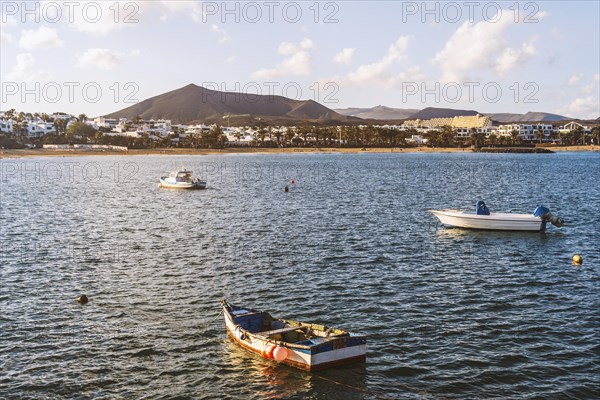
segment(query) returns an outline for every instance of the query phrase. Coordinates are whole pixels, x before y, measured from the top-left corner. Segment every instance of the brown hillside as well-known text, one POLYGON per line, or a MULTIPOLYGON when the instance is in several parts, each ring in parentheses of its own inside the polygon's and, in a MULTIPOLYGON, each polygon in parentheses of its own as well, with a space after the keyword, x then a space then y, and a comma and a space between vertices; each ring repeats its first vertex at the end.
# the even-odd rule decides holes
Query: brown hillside
POLYGON ((143 119, 169 119, 174 123, 188 123, 194 121, 202 121, 215 120, 228 114, 233 115, 242 115, 259 116, 264 119, 305 120, 321 121, 325 120, 344 121, 358 120, 357 118, 342 115, 312 100, 295 100, 279 96, 273 96, 214 91, 197 85, 192 84, 145 100, 139 103, 107 115, 108 118, 118 118, 125 117, 131 119, 138 115, 143 119))

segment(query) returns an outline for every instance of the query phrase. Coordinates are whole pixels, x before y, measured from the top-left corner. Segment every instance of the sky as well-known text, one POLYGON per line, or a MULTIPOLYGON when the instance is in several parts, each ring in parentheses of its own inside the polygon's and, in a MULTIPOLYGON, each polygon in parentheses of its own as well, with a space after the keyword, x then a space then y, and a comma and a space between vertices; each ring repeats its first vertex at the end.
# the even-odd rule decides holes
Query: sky
POLYGON ((483 113, 540 111, 584 119, 600 117, 600 1, 481 2, 477 1, 438 2, 406 1, 297 1, 217 2, 171 1, 109 1, 2 1, 0 11, 0 71, 1 89, 0 110, 53 113, 59 111, 92 117, 111 113, 153 96, 193 83, 212 89, 245 93, 250 100, 253 94, 280 95, 296 99, 312 99, 330 108, 386 106, 400 108, 442 107, 475 110, 483 113))

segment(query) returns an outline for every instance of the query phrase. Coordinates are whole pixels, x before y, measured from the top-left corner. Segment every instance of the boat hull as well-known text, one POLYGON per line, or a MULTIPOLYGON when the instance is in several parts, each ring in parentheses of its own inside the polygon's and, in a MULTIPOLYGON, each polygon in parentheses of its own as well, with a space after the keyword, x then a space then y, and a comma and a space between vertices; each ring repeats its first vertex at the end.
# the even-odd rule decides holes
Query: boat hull
POLYGON ((225 324, 229 337, 237 344, 245 349, 255 353, 261 355, 267 347, 276 343, 280 346, 287 348, 287 356, 281 363, 300 369, 307 371, 314 371, 341 365, 359 362, 364 362, 366 358, 366 338, 354 336, 350 336, 346 338, 338 338, 332 339, 332 348, 327 351, 318 351, 317 349, 280 341, 277 342, 257 334, 251 333, 235 324, 232 317, 224 307, 225 324), (357 344, 350 346, 343 346, 353 341, 357 344))
POLYGON ((181 182, 171 183, 161 178, 160 182, 160 186, 164 188, 171 189, 182 189, 186 190, 205 189, 206 187, 206 182, 199 181, 195 182, 181 182))
POLYGON ((492 230, 523 231, 530 231, 537 232, 545 230, 545 223, 541 218, 526 214, 494 213, 487 215, 479 215, 458 210, 431 210, 430 212, 439 219, 441 223, 447 226, 471 229, 492 230))

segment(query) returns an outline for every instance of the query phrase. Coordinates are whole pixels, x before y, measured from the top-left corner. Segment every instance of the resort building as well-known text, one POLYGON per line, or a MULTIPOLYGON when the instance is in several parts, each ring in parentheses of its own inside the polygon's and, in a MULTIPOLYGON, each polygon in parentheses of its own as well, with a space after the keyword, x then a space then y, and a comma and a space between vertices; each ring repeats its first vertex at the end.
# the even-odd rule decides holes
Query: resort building
POLYGON ((581 129, 582 133, 586 135, 590 134, 591 132, 591 128, 578 123, 573 121, 572 121, 564 125, 554 128, 554 131, 559 133, 560 134, 564 134, 581 129))
POLYGON ((434 118, 426 120, 417 119, 405 121, 403 125, 404 129, 413 128, 420 130, 418 131, 429 130, 438 130, 445 126, 450 126, 456 133, 456 137, 468 137, 474 131, 488 135, 492 133, 492 122, 490 117, 489 117, 478 114, 474 116, 458 116, 447 118, 434 118))
POLYGON ((500 136, 512 136, 512 132, 515 131, 519 132, 519 136, 521 140, 528 141, 532 141, 539 140, 539 133, 543 134, 544 137, 543 140, 547 140, 551 137, 553 130, 553 124, 548 124, 539 123, 535 124, 517 124, 499 125, 497 133, 500 136))

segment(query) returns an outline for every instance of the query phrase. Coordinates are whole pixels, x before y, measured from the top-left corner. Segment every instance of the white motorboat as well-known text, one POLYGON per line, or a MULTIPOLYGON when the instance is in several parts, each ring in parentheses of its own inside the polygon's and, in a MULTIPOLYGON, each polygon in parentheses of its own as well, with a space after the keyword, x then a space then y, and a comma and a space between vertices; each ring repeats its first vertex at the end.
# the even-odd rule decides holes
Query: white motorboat
POLYGON ((208 182, 198 179, 192 178, 192 171, 187 170, 183 168, 173 172, 168 176, 164 176, 160 178, 160 186, 165 188, 176 189, 205 189, 208 182))
POLYGON ((478 201, 475 211, 453 210, 430 210, 440 221, 443 224, 447 226, 473 229, 496 230, 529 231, 545 231, 548 222, 558 227, 562 226, 564 222, 562 218, 552 215, 546 207, 538 206, 532 214, 502 213, 490 212, 483 201, 478 201))

